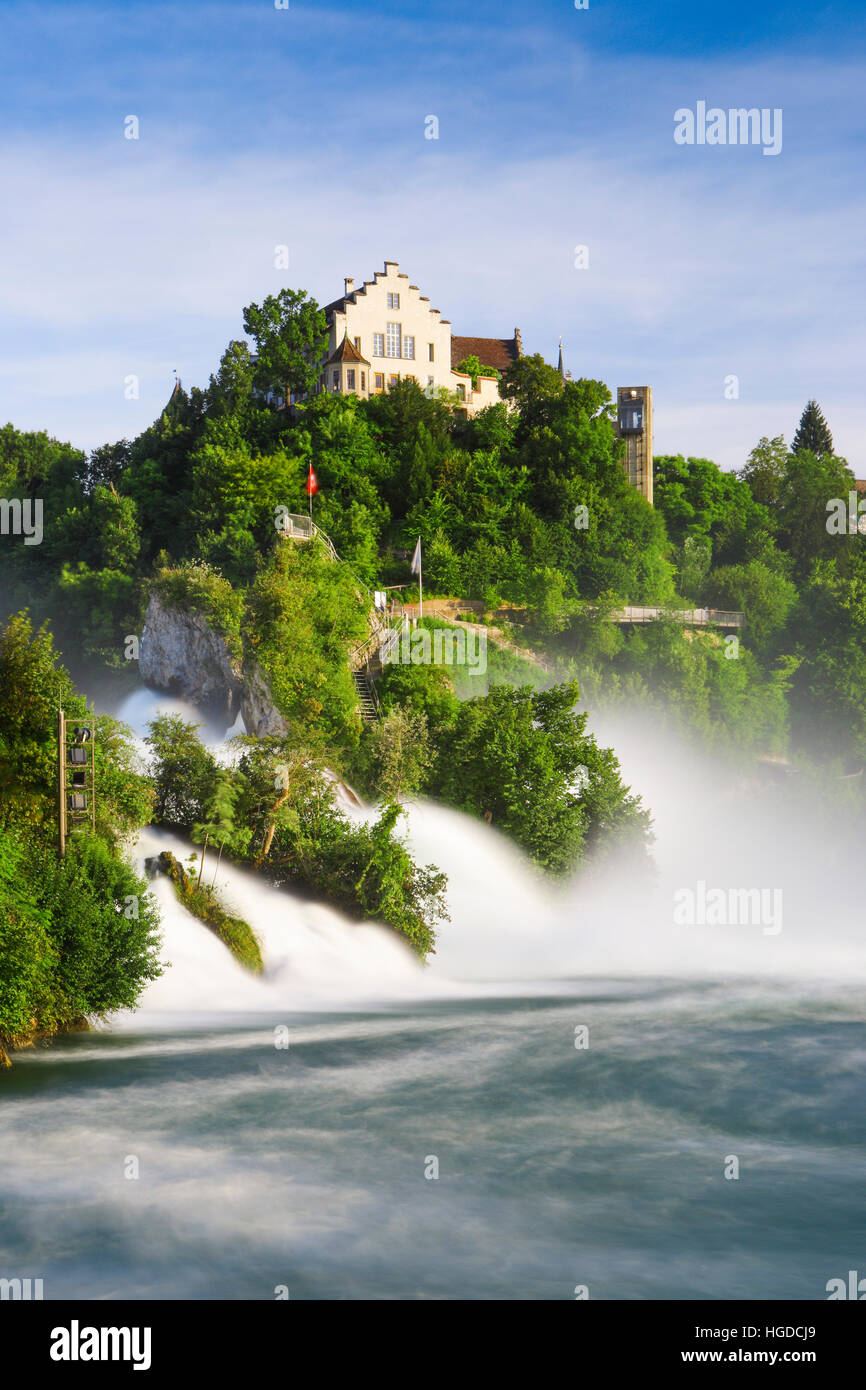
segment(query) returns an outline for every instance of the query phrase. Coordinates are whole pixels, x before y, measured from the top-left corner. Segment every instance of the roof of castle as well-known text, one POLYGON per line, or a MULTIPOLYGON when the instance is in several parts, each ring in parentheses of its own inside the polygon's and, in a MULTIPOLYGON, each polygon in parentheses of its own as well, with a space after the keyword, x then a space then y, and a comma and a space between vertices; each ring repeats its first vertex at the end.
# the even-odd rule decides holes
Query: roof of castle
POLYGON ((337 362, 356 362, 369 366, 369 362, 355 347, 350 341, 346 332, 341 343, 323 365, 327 366, 337 362))
POLYGON ((522 354, 519 332, 515 329, 515 336, 510 339, 504 339, 477 337, 451 336, 451 360, 452 370, 456 370, 459 364, 465 357, 473 355, 478 358, 480 365, 493 367, 504 373, 522 354))

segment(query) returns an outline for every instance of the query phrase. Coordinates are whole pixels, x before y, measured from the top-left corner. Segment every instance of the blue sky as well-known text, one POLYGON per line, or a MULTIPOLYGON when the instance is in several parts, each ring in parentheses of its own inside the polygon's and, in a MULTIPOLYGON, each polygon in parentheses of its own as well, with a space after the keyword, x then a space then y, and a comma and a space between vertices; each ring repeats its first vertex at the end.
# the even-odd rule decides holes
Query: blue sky
POLYGON ((177 368, 186 384, 205 384, 229 338, 241 335, 241 307, 288 282, 326 301, 341 291, 343 275, 369 279, 387 258, 397 260, 461 334, 509 335, 520 326, 525 349, 554 358, 560 333, 573 374, 654 387, 656 449, 703 455, 735 468, 762 434, 792 433, 806 397, 817 396, 857 476, 866 476, 862 374, 864 355, 864 33, 854 5, 623 3, 612 0, 473 3, 341 3, 313 0, 178 3, 51 4, 0 4, 0 151, 5 206, 0 221, 0 416, 23 428, 42 428, 85 447, 137 433, 160 411, 177 368), (673 112, 701 101, 720 107, 782 108, 784 145, 776 158, 752 146, 677 146, 673 112), (274 246, 289 246, 290 269, 274 269, 274 246), (139 117, 140 140, 123 139, 127 115, 139 117), (140 378, 140 399, 125 400, 124 379, 140 378), (438 116, 439 139, 424 140, 426 116, 438 116), (575 246, 589 247, 589 268, 575 269, 575 246), (725 378, 739 378, 739 399, 725 400, 725 378))

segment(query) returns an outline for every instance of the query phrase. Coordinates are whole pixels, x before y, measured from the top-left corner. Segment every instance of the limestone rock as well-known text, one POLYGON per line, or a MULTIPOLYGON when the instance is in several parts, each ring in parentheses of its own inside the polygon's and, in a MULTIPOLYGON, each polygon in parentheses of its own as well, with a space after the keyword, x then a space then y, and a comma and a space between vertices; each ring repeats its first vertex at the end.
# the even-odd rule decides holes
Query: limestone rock
POLYGON ((265 674, 255 662, 248 671, 230 653, 224 638, 211 627, 205 614, 193 609, 169 604, 154 590, 149 599, 139 651, 139 672, 144 684, 188 700, 231 724, 241 711, 248 732, 257 737, 285 735, 289 726, 275 705, 265 674))

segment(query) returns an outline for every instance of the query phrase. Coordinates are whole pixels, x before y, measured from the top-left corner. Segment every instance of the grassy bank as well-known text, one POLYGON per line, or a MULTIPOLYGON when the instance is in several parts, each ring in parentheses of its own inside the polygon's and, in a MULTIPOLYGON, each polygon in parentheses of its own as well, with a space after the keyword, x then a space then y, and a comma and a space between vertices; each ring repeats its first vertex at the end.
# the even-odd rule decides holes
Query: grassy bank
POLYGON ((215 933, 229 949, 241 965, 255 974, 263 973, 264 965, 258 940, 252 929, 245 921, 226 912, 211 888, 199 884, 186 871, 173 854, 165 850, 159 857, 160 866, 173 883, 179 901, 215 933))

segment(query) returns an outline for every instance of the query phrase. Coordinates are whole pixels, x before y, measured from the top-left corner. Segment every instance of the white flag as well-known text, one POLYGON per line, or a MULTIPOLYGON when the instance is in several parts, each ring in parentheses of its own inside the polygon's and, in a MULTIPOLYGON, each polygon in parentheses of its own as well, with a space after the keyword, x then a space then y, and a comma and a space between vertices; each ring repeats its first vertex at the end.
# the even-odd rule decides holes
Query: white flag
POLYGON ((421 574, 421 538, 419 536, 414 553, 411 566, 411 574, 421 574))

